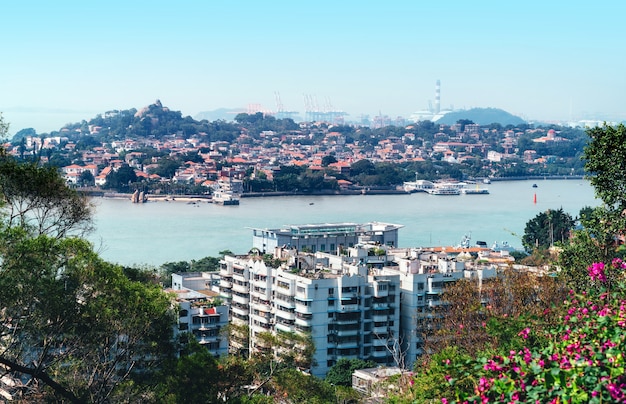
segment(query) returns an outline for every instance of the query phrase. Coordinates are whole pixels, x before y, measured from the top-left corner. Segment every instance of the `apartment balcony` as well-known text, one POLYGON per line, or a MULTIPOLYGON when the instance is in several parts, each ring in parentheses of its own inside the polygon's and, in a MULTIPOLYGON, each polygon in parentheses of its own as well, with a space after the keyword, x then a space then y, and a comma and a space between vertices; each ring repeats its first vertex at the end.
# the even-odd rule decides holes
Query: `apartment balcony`
POLYGON ((373 338, 372 341, 372 346, 375 347, 386 347, 387 345, 387 339, 385 338, 373 338))
POLYGON ((345 341, 338 340, 336 345, 337 349, 351 349, 349 348, 358 349, 359 347, 359 341, 355 340, 351 340, 345 341))
POLYGON ((241 317, 244 316, 246 316, 246 318, 249 314, 249 309, 250 308, 246 307, 233 306, 235 305, 231 306, 231 312, 241 317))
POLYGON ((284 298, 279 297, 275 297, 275 303, 281 303, 279 304, 287 308, 291 308, 295 309, 296 305, 293 299, 287 300, 284 298))
POLYGON ((231 271, 227 268, 220 268, 219 274, 221 278, 222 279, 227 278, 231 278, 232 276, 232 271, 231 271))
POLYGON ((357 304, 349 304, 347 305, 341 305, 339 309, 339 311, 344 312, 360 312, 361 310, 360 306, 357 304))
POLYGON ((266 289, 261 290, 253 287, 250 290, 250 295, 258 299, 266 300, 270 298, 270 295, 266 289))
POLYGON ((232 302, 244 305, 249 305, 250 299, 248 295, 242 295, 236 294, 234 293, 232 297, 232 302))
POLYGON ((389 308, 389 304, 387 303, 373 303, 372 305, 372 309, 375 310, 386 310, 389 308))
POLYGON ((381 326, 377 327, 373 327, 372 332, 379 335, 386 334, 388 330, 388 327, 386 326, 381 326))
POLYGON ((338 312, 335 319, 335 323, 339 325, 340 324, 355 324, 359 323, 361 318, 360 313, 350 313, 338 312))
POLYGON ((253 302, 255 301, 251 302, 251 306, 259 311, 263 312, 267 312, 267 313, 271 312, 271 305, 270 307, 269 303, 261 302, 253 302))
POLYGON ((231 279, 226 279, 222 278, 220 281, 220 287, 223 288, 232 288, 233 283, 229 280, 231 279))
POLYGON ((369 354, 373 357, 376 358, 383 358, 388 356, 388 351, 386 350, 382 350, 378 351, 374 350, 369 354))
POLYGON ((287 332, 293 332, 295 327, 290 325, 277 323, 275 326, 274 326, 276 330, 287 332))
POLYGON ((246 293, 249 291, 248 284, 242 284, 235 282, 233 282, 232 288, 233 292, 246 293))
POLYGON ((308 305, 300 304, 296 303, 295 308, 296 311, 300 313, 304 313, 308 314, 312 313, 312 307, 308 305))
POLYGON ((345 337, 354 336, 358 335, 360 330, 357 328, 353 328, 355 329, 336 330, 336 332, 337 336, 341 337, 345 337))
POLYGON ((375 290, 374 292, 374 296, 378 298, 385 297, 387 297, 389 293, 388 290, 384 289, 386 290, 375 290))
POLYGON ((207 323, 193 324, 194 323, 190 324, 190 329, 193 330, 201 331, 218 330, 220 329, 221 325, 220 323, 215 323, 211 324, 207 323))
POLYGON ((257 321, 259 323, 267 324, 271 324, 272 322, 272 318, 268 316, 253 315, 249 316, 251 317, 253 321, 257 321))
POLYGON ((276 290, 282 292, 280 293, 289 294, 294 294, 294 288, 289 284, 287 284, 283 282, 278 282, 275 286, 276 290))
POLYGON ((380 314, 375 314, 372 316, 372 320, 375 322, 384 322, 388 320, 388 315, 386 314, 378 315, 380 314))
POLYGON ((309 319, 304 319, 296 317, 295 322, 296 325, 304 327, 311 327, 311 320, 309 319))
POLYGON ((201 344, 206 344, 210 343, 219 342, 221 341, 221 338, 218 336, 205 336, 201 337, 196 337, 196 340, 201 344))
POLYGON ((226 299, 231 300, 232 298, 232 291, 229 289, 221 289, 220 292, 220 296, 226 299))
POLYGON ((276 313, 276 317, 278 317, 282 318, 286 320, 294 321, 296 319, 296 315, 295 312, 291 312, 278 309, 277 309, 275 315, 276 313))

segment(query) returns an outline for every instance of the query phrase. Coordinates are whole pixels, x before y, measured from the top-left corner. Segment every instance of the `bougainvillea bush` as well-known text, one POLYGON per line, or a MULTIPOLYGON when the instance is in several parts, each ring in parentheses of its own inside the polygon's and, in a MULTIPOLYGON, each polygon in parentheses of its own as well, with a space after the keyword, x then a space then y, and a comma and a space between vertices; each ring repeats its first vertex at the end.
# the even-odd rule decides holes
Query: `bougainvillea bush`
POLYGON ((508 355, 486 357, 465 361, 448 361, 444 363, 444 380, 440 381, 448 386, 447 391, 454 391, 454 395, 440 398, 442 403, 485 402, 586 403, 626 402, 626 381, 624 352, 626 347, 626 291, 623 280, 624 262, 616 258, 611 264, 595 263, 588 268, 589 280, 589 290, 579 294, 571 292, 564 303, 560 324, 542 331, 534 331, 531 324, 519 331, 519 336, 529 341, 545 341, 541 346, 526 346, 521 349, 510 351, 508 355), (541 332, 541 336, 534 336, 534 332, 541 332))

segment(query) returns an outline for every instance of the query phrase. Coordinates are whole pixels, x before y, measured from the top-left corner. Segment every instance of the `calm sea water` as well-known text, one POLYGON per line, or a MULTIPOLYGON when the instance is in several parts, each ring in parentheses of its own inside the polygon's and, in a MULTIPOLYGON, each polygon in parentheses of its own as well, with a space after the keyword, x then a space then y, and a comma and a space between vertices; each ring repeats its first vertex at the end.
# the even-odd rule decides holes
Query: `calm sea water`
POLYGON ((157 265, 167 262, 196 259, 218 255, 219 251, 230 250, 236 253, 245 253, 251 248, 252 236, 251 228, 275 228, 289 224, 378 221, 404 225, 399 234, 399 247, 458 245, 465 234, 471 234, 472 244, 481 239, 489 244, 505 241, 515 247, 520 247, 525 224, 539 213, 551 209, 562 208, 575 218, 583 207, 600 205, 589 182, 581 180, 536 180, 527 181, 495 182, 489 185, 490 195, 435 196, 423 193, 401 195, 299 196, 256 198, 243 198, 239 206, 222 206, 204 203, 194 205, 181 202, 154 202, 143 204, 133 204, 128 200, 96 199, 96 230, 89 238, 104 259, 126 265, 138 264, 157 265))

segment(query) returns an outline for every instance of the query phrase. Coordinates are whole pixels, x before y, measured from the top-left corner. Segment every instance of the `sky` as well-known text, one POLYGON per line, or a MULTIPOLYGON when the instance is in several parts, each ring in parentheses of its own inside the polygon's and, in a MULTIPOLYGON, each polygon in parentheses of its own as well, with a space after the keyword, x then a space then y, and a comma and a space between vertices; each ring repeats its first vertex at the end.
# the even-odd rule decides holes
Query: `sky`
POLYGON ((306 96, 316 100, 320 105, 347 112, 346 120, 359 120, 361 114, 409 117, 415 111, 427 109, 435 98, 435 82, 441 80, 441 109, 500 108, 528 120, 561 121, 585 119, 626 120, 626 56, 625 1, 533 0, 488 1, 478 0, 295 1, 192 0, 106 0, 75 1, 24 0, 4 2, 1 13, 0 112, 10 126, 9 135, 32 126, 39 134, 60 129, 65 124, 90 119, 109 110, 141 109, 159 99, 163 105, 189 116, 221 108, 277 110, 276 93, 287 111, 298 111, 304 116, 306 96))

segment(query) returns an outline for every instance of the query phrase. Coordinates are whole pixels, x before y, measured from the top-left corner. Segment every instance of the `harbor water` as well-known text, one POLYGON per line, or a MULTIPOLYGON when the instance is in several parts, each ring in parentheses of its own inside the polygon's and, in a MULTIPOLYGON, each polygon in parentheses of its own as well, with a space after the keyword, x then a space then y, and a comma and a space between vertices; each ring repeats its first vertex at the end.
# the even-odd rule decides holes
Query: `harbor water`
POLYGON ((489 245, 506 242, 515 248, 521 248, 521 239, 527 222, 543 211, 561 208, 575 218, 582 207, 599 205, 600 201, 595 198, 593 188, 585 179, 494 182, 488 185, 489 195, 469 195, 441 196, 422 193, 391 195, 309 196, 291 196, 252 198, 243 198, 239 206, 223 206, 202 202, 193 204, 179 201, 165 201, 134 204, 125 199, 96 198, 95 230, 89 237, 95 248, 105 260, 126 265, 160 265, 167 262, 196 260, 208 256, 217 256, 221 250, 229 250, 235 253, 245 253, 251 248, 252 238, 251 228, 275 228, 292 224, 349 222, 360 223, 377 221, 403 225, 399 232, 399 247, 440 246, 453 246, 459 244, 464 235, 471 235, 471 242, 484 241, 489 245))

